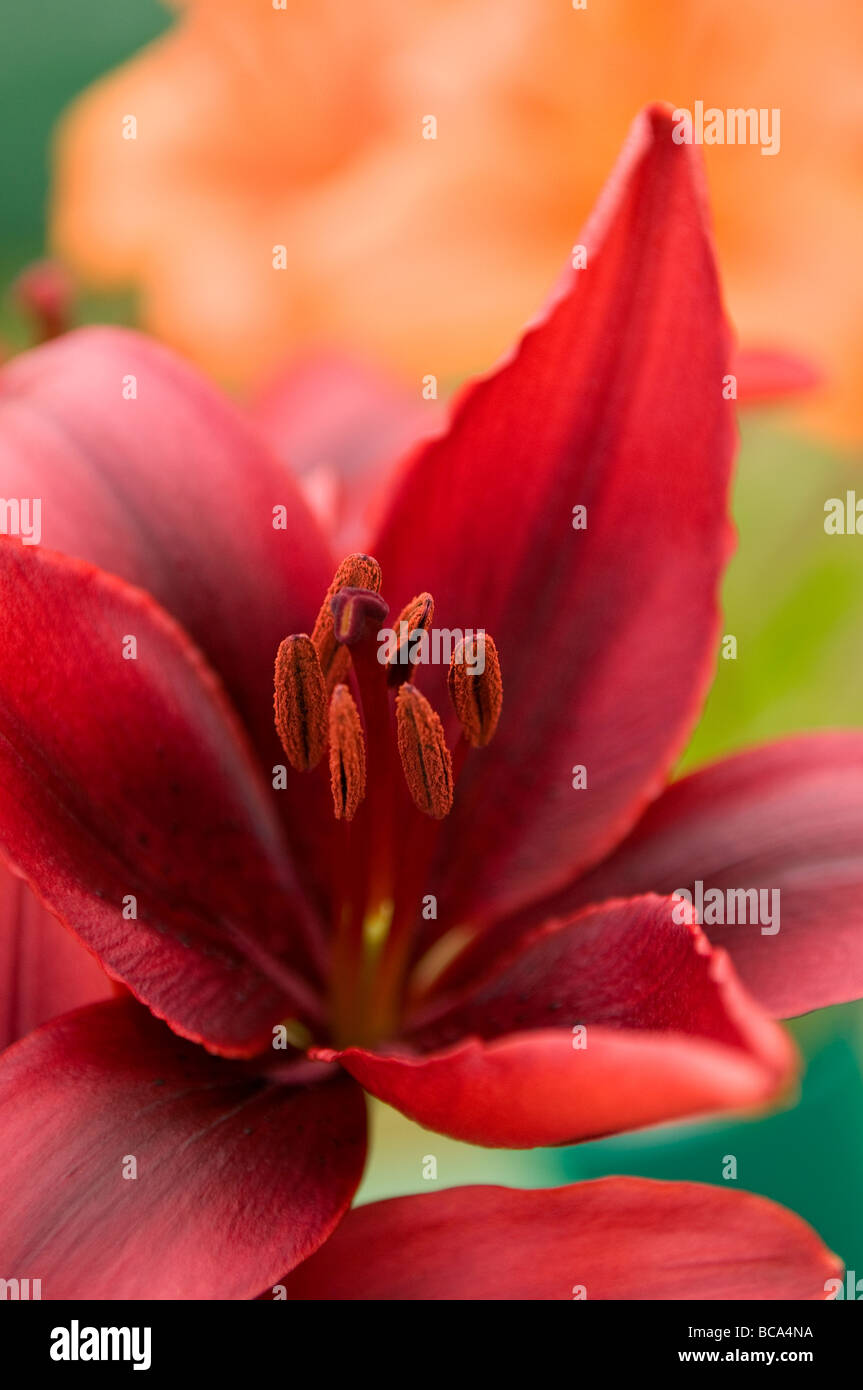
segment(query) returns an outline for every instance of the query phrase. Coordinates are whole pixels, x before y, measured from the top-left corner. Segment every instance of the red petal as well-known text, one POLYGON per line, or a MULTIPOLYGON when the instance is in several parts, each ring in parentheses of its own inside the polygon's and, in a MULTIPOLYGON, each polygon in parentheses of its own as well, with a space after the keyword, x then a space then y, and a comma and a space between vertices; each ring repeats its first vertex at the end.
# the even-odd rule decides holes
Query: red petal
POLYGON ((711 1111, 764 1105, 787 1087, 794 1073, 795 1053, 783 1030, 769 1021, 743 992, 724 953, 712 951, 700 929, 673 921, 673 900, 649 897, 593 908, 566 923, 549 923, 436 1020, 406 1035, 407 1048, 374 1052, 349 1047, 338 1059, 370 1091, 425 1126, 472 1143, 511 1147, 559 1144, 711 1111), (580 1024, 587 1033, 573 1036, 580 1024))
POLYGON ((295 976, 312 968, 300 933, 309 913, 290 875, 268 795, 221 689, 195 648, 149 597, 81 562, 2 540, 0 550, 0 846, 49 908, 75 929, 110 972, 180 1032, 226 1052, 245 1052, 270 1043, 272 1025, 291 1010, 314 1008, 314 993, 295 976), (137 660, 122 659, 127 636, 137 638, 137 660), (137 920, 122 917, 127 895, 137 898, 137 920))
POLYGON ((730 369, 737 378, 738 401, 742 406, 766 404, 807 393, 822 383, 822 375, 815 365, 806 359, 776 348, 739 348, 730 369))
MULTIPOLYGON (((421 449, 404 474, 374 550, 383 567, 384 590, 394 612, 417 592, 431 591, 440 628, 486 627, 499 647, 504 690, 503 715, 493 744, 467 759, 453 812, 441 828, 439 921, 472 912, 486 919, 547 893, 613 847, 661 786, 693 723, 712 674, 718 629, 717 588, 731 540, 725 507, 735 438, 731 406, 721 398, 728 348, 697 158, 690 147, 673 144, 670 111, 654 108, 641 115, 582 242, 588 249, 588 268, 568 277, 556 302, 509 360, 463 395, 447 435, 421 449), (588 768, 588 790, 573 790, 571 767, 588 768), (587 506, 587 530, 572 529, 574 506, 587 506)), ((430 670, 427 692, 438 709, 446 709, 444 670, 430 670)))
POLYGON ((412 443, 438 426, 439 416, 437 403, 422 400, 418 392, 413 396, 349 359, 330 355, 294 365, 272 381, 250 410, 264 437, 299 478, 308 501, 325 526, 337 555, 364 549, 368 539, 370 519, 375 515, 380 495, 395 462, 412 443))
POLYGON ((566 1300, 586 1296, 590 1300, 826 1300, 825 1282, 841 1274, 842 1266, 803 1220, 779 1205, 755 1195, 691 1183, 658 1182, 635 1178, 607 1178, 552 1190, 519 1191, 496 1187, 468 1187, 376 1202, 351 1211, 329 1242, 285 1280, 288 1297, 294 1300, 566 1300))
MULTIPOLYGON (((15 358, 0 374, 0 469, 5 497, 42 498, 42 544, 84 559, 149 591, 186 629, 222 677, 254 740, 265 769, 284 762, 273 724, 273 665, 280 640, 292 632, 310 631, 334 567, 327 546, 290 473, 268 451, 238 411, 198 373, 173 354, 136 333, 114 328, 87 328, 15 358), (286 507, 286 530, 273 530, 273 507, 286 507), (124 399, 124 387, 134 377, 138 398, 124 399)), ((304 863, 314 845, 313 822, 330 825, 329 789, 323 776, 314 785, 291 783, 277 795, 304 863)))
MULTIPOLYGON (((764 746, 716 763, 676 782, 652 805, 627 841, 600 868, 544 906, 553 915, 610 896, 689 889, 700 879, 706 893, 710 888, 777 889, 780 912, 779 931, 762 932, 762 925, 704 925, 707 936, 729 952, 746 986, 771 1013, 785 1017, 863 996, 863 732, 849 731, 805 735, 764 746)), ((493 952, 518 929, 518 923, 503 928, 487 944, 493 952)))
POLYGON ((366 1144, 363 1095, 350 1081, 315 1084, 275 1082, 178 1039, 131 1000, 92 1006, 54 1021, 8 1050, 0 1061, 0 1240, 7 1277, 41 1277, 43 1299, 251 1298, 324 1242, 347 1208, 362 1171, 366 1144), (137 1161, 137 1177, 124 1176, 130 1157, 137 1161))
POLYGON ((111 997, 114 993, 111 983, 94 956, 39 903, 25 883, 0 864, 0 1050, 42 1023, 77 1006, 111 997))

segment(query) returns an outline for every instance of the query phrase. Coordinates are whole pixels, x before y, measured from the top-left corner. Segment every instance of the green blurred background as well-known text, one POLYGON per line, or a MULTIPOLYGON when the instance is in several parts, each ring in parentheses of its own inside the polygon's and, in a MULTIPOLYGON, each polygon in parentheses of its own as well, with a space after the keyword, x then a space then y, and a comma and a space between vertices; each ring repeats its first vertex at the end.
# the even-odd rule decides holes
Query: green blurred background
MULTIPOLYGON (((781 411, 746 414, 735 498, 740 543, 725 584, 725 630, 738 638, 738 660, 723 661, 703 718, 684 761, 685 767, 750 742, 799 729, 861 723, 863 583, 857 538, 824 535, 823 501, 856 485, 858 466, 795 434, 781 411)), ((799 1103, 779 1114, 743 1123, 672 1126, 568 1149, 511 1153, 473 1149, 422 1131, 384 1107, 376 1108, 372 1156, 360 1199, 428 1189, 422 1170, 428 1155, 436 1157, 439 1187, 478 1181, 538 1187, 615 1172, 722 1184, 725 1156, 736 1156, 738 1186, 776 1198, 807 1218, 850 1267, 863 1273, 863 1070, 863 1006, 853 1005, 821 1012, 790 1024, 808 1063, 799 1103)), ((19 268, 42 254, 50 136, 57 115, 77 92, 165 28, 170 16, 156 1, 42 0, 38 6, 18 5, 2 19, 0 50, 0 290, 0 339, 17 348, 25 343, 25 331, 4 291, 19 268)), ((87 320, 132 320, 132 301, 87 298, 80 315, 87 320)))

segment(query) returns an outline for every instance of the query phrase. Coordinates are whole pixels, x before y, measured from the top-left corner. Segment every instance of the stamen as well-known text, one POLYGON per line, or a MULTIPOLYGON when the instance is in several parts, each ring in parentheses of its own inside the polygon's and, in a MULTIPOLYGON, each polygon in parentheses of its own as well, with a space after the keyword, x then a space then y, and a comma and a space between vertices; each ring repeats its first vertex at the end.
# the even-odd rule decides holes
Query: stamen
POLYGON ((502 706, 502 681, 498 654, 494 641, 488 634, 480 632, 458 642, 452 656, 448 677, 448 687, 452 703, 460 722, 466 739, 474 747, 482 747, 488 744, 495 733, 502 706))
POLYGON ((299 771, 313 769, 320 760, 326 744, 327 726, 327 697, 323 674, 315 648, 307 635, 291 635, 280 644, 275 663, 275 724, 284 750, 292 766, 299 771))
POLYGON ((329 708, 329 761, 334 810, 337 819, 352 820, 365 794, 366 782, 366 767, 365 744, 359 713, 355 702, 347 686, 339 683, 333 692, 329 708))
POLYGON ((365 589, 345 587, 332 597, 330 604, 333 616, 333 636, 338 643, 350 646, 355 645, 365 635, 369 621, 379 627, 388 614, 388 605, 379 594, 365 589))
POLYGON ((413 599, 405 606, 396 622, 394 629, 399 638, 399 644, 388 665, 387 676, 389 684, 394 685, 406 680, 412 668, 412 664, 409 658, 413 644, 412 639, 413 634, 419 631, 428 631, 431 627, 434 615, 434 600, 430 593, 424 592, 413 599))
POLYGON ((333 617, 330 601, 344 587, 365 589, 378 594, 381 586, 381 570, 376 560, 362 552, 347 556, 340 564, 328 589, 314 626, 311 639, 318 654, 325 680, 330 690, 338 683, 345 679, 350 668, 350 656, 345 647, 337 642, 334 634, 333 617))
POLYGON ((441 721, 427 700, 413 684, 405 683, 400 687, 396 700, 396 710, 398 745, 405 777, 413 799, 419 810, 435 819, 442 819, 450 812, 453 800, 453 777, 451 756, 447 747, 441 721))

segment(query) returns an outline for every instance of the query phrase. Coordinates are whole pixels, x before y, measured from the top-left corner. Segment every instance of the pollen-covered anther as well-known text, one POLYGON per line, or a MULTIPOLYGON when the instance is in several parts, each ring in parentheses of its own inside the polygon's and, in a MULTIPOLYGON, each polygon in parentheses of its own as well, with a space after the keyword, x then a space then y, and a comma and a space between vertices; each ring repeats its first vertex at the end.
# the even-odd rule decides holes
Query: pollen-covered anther
POLYGON ((389 660, 387 668, 387 677, 389 685, 394 685, 408 678, 412 668, 411 656, 416 654, 417 634, 428 631, 432 626, 434 615, 434 599, 430 593, 424 592, 411 600, 401 611, 393 629, 396 635, 397 645, 389 660))
POLYGON ((370 628, 380 627, 389 611, 386 601, 377 593, 362 588, 344 587, 329 600, 333 616, 333 635, 336 642, 349 646, 357 644, 370 628))
POLYGON ((489 743, 495 732, 501 712, 503 693, 499 659, 495 643, 489 635, 483 632, 476 632, 463 638, 457 643, 452 655, 448 676, 448 686, 451 700, 467 741, 474 747, 483 747, 489 743))
POLYGON ((450 812, 453 800, 453 775, 452 762, 440 719, 427 700, 413 684, 405 683, 399 689, 396 700, 397 737, 402 766, 408 787, 418 810, 435 819, 442 819, 450 812))
POLYGON ((364 737, 358 709, 349 689, 345 684, 338 684, 332 694, 329 707, 329 761, 334 810, 337 819, 352 820, 365 794, 366 784, 366 762, 364 737))
POLYGON ((342 560, 328 589, 314 626, 311 639, 317 651, 324 676, 330 690, 347 676, 351 664, 349 652, 335 639, 331 599, 343 588, 356 588, 378 593, 381 586, 381 570, 377 561, 372 557, 362 553, 355 553, 342 560))
POLYGON ((275 723, 282 745, 290 763, 298 771, 313 769, 321 759, 326 745, 327 729, 327 691, 317 652, 308 635, 291 635, 280 644, 275 663, 275 723))

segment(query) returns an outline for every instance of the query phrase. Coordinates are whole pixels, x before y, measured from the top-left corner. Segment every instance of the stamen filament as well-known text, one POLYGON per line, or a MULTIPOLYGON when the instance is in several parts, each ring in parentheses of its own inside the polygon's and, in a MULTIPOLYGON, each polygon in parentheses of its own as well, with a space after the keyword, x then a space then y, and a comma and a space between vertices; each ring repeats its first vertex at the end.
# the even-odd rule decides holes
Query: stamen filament
POLYGON ((389 916, 393 895, 393 844, 392 799, 386 773, 392 758, 393 729, 387 687, 377 660, 375 634, 369 630, 351 651, 365 731, 367 763, 372 770, 365 798, 344 846, 349 851, 351 885, 348 899, 343 904, 336 927, 336 943, 332 1001, 334 1028, 341 1039, 372 1041, 369 1005, 371 978, 380 948, 365 940, 365 923, 377 914, 389 916))

